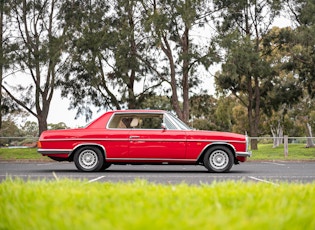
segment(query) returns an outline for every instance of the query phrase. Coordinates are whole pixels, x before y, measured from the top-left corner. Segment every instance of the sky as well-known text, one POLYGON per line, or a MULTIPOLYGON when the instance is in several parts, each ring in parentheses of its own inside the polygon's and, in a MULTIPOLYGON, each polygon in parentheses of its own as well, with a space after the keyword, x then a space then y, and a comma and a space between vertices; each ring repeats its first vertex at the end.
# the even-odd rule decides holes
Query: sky
MULTIPOLYGON (((70 101, 66 98, 61 98, 60 96, 60 92, 61 91, 57 90, 54 92, 54 96, 52 100, 48 117, 47 122, 50 123, 56 124, 60 122, 64 122, 69 128, 76 128, 80 127, 85 126, 88 122, 85 121, 85 117, 82 116, 77 119, 75 119, 76 114, 76 110, 69 110, 70 101)), ((96 118, 102 114, 102 112, 98 113, 96 107, 94 112, 93 110, 93 115, 92 120, 96 119, 96 118)), ((103 113, 105 112, 104 110, 103 113)))

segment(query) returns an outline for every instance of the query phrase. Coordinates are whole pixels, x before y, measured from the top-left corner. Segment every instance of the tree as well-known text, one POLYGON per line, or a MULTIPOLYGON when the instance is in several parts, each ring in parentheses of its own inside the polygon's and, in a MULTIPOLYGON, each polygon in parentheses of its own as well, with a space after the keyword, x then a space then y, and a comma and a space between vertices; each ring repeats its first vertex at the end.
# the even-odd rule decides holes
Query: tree
MULTIPOLYGON (((232 93, 247 109, 249 128, 249 135, 256 138, 259 134, 259 130, 260 116, 263 97, 268 95, 268 89, 272 88, 272 80, 276 73, 273 71, 272 67, 261 51, 261 41, 268 31, 275 17, 279 14, 280 8, 280 2, 276 0, 272 1, 259 0, 223 1, 214 1, 216 9, 220 9, 220 13, 222 20, 217 20, 217 27, 219 31, 219 44, 224 48, 226 53, 222 67, 222 71, 216 74, 216 84, 224 93, 232 93)), ((257 149, 257 139, 251 139, 251 145, 252 149, 257 149)))
POLYGON ((198 65, 202 65, 208 68, 213 62, 217 60, 212 43, 202 49, 202 48, 193 42, 191 32, 195 29, 204 27, 212 11, 206 1, 200 0, 162 0, 158 1, 143 1, 143 6, 145 14, 144 23, 145 29, 150 35, 149 44, 156 49, 159 55, 156 55, 156 61, 150 65, 156 75, 170 86, 171 99, 173 109, 181 120, 187 123, 189 119, 189 93, 192 87, 198 84, 198 77, 194 74, 198 65))
POLYGON ((134 0, 109 2, 100 0, 94 1, 66 1, 63 5, 63 16, 68 27, 68 36, 71 37, 69 44, 68 51, 71 58, 71 64, 65 79, 59 82, 63 89, 63 96, 73 95, 71 104, 71 108, 78 108, 77 115, 84 114, 88 120, 91 116, 92 112, 90 108, 91 105, 101 108, 109 109, 134 108, 140 108, 142 103, 153 94, 153 89, 161 84, 161 81, 157 81, 151 77, 148 63, 151 63, 148 56, 150 47, 146 43, 146 34, 141 26, 142 15, 140 10, 141 6, 139 2, 134 0), (143 84, 139 91, 139 84, 143 84))
POLYGON ((237 103, 232 109, 232 117, 235 122, 232 127, 232 131, 235 132, 239 133, 243 133, 247 134, 247 130, 249 129, 249 125, 247 119, 247 108, 240 103, 237 103))
POLYGON ((315 97, 315 14, 314 16, 315 8, 315 2, 311 0, 285 0, 287 8, 291 16, 292 20, 296 25, 295 29, 285 34, 280 42, 288 47, 288 52, 290 51, 289 61, 286 67, 294 71, 298 75, 299 79, 307 90, 312 99, 315 97))
MULTIPOLYGON (((4 61, 5 63, 3 51, 4 41, 4 35, 3 37, 4 31, 3 24, 5 12, 5 3, 4 1, 0 1, 0 83, 2 86, 4 67, 4 61)), ((2 127, 2 87, 0 87, 0 131, 2 127)))
POLYGON ((38 137, 38 124, 36 122, 32 121, 26 121, 21 127, 21 131, 23 136, 26 137, 24 136, 33 137, 38 137))
MULTIPOLYGON (((299 80, 307 90, 311 100, 315 98, 315 18, 314 13, 315 9, 315 5, 314 1, 308 0, 286 0, 286 6, 290 13, 297 27, 293 31, 288 31, 279 42, 281 45, 285 45, 290 53, 288 60, 284 68, 288 69, 292 71, 297 75, 299 80)), ((306 136, 309 137, 307 145, 309 147, 314 147, 315 145, 312 140, 312 128, 310 124, 309 115, 306 115, 303 120, 305 121, 306 127, 306 136)))
MULTIPOLYGON (((215 120, 218 126, 218 130, 225 131, 232 131, 232 129, 237 121, 237 117, 235 121, 233 114, 233 111, 237 103, 237 101, 233 95, 232 95, 228 97, 220 97, 217 101, 217 105, 215 113, 215 120)), ((245 133, 245 130, 238 130, 235 132, 244 133, 245 133)), ((245 128, 245 126, 242 127, 245 128)))
POLYGON ((10 65, 10 61, 12 57, 12 51, 16 48, 15 46, 11 44, 12 38, 11 29, 10 24, 11 26, 11 19, 9 2, 7 1, 1 0, 0 3, 0 129, 1 131, 3 117, 9 110, 9 104, 5 97, 8 95, 4 95, 4 93, 2 89, 2 85, 6 76, 5 75, 7 69, 9 69, 10 65))
POLYGON ((206 92, 202 92, 202 94, 198 95, 194 95, 191 97, 189 101, 190 105, 190 124, 193 128, 201 130, 220 130, 220 128, 217 123, 216 117, 217 99, 210 95, 206 94, 206 92))
POLYGON ((68 128, 66 124, 64 122, 60 122, 56 124, 49 123, 51 124, 48 124, 49 129, 55 130, 60 129, 67 129, 68 128))
POLYGON ((2 146, 9 145, 15 142, 16 141, 15 137, 20 137, 21 135, 21 131, 14 120, 14 116, 7 116, 3 123, 2 129, 0 131, 0 136, 5 138, 1 139, 0 140, 0 145, 2 146))
MULTIPOLYGON (((64 32, 57 26, 61 23, 58 19, 58 14, 60 3, 58 0, 38 0, 34 1, 18 0, 11 1, 11 6, 15 20, 14 25, 16 29, 13 33, 17 33, 16 44, 19 48, 16 52, 14 63, 19 67, 19 75, 23 76, 23 80, 16 85, 8 83, 2 86, 6 93, 20 106, 32 115, 37 118, 39 126, 39 134, 43 131, 47 129, 47 118, 51 102, 56 85, 56 81, 61 71, 62 59, 65 58, 61 56, 65 41, 63 36, 64 32)), ((18 76, 14 75, 15 79, 18 76)))
POLYGON ((171 103, 171 101, 169 97, 165 96, 151 95, 153 96, 148 97, 140 104, 140 108, 147 109, 153 109, 170 111, 172 110, 171 103))
POLYGON ((280 43, 286 34, 292 32, 291 28, 282 28, 274 27, 265 35, 262 41, 263 52, 265 56, 270 63, 273 69, 278 74, 272 79, 273 85, 268 91, 268 97, 265 97, 264 103, 262 106, 263 111, 270 121, 268 127, 269 127, 274 138, 274 147, 276 147, 282 142, 284 133, 288 134, 288 127, 290 123, 287 119, 287 112, 296 104, 298 104, 303 96, 302 84, 297 80, 293 71, 285 67, 290 56, 291 55, 287 45, 280 43))

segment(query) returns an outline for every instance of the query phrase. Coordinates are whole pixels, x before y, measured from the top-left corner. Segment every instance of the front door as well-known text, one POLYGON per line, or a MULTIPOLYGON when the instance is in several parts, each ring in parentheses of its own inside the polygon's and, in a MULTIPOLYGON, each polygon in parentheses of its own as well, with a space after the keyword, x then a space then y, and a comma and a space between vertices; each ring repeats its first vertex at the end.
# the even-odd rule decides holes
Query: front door
POLYGON ((185 131, 179 130, 170 130, 158 129, 154 130, 144 129, 135 129, 130 131, 129 136, 130 140, 129 151, 129 158, 133 158, 141 160, 158 160, 162 161, 175 160, 185 159, 186 151, 186 138, 185 131))

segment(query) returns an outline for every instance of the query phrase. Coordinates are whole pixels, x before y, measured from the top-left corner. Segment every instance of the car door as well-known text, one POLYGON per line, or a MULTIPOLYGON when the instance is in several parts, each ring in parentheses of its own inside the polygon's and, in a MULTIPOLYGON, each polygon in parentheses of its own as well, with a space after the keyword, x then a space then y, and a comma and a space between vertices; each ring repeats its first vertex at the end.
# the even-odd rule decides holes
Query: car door
POLYGON ((138 121, 134 122, 135 127, 130 131, 129 136, 130 140, 129 151, 129 157, 133 159, 144 160, 158 160, 162 161, 175 160, 185 159, 186 153, 186 132, 183 130, 169 130, 160 128, 163 121, 163 118, 160 122, 157 117, 151 118, 153 117, 143 116, 145 117, 138 116, 138 121))

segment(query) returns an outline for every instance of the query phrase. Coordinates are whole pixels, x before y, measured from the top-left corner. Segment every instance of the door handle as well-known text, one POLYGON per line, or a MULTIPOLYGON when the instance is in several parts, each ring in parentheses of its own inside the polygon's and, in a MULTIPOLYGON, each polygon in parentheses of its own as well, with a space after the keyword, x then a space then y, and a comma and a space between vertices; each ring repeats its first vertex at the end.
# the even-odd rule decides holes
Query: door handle
POLYGON ((135 139, 139 138, 139 136, 130 136, 130 139, 135 139))

